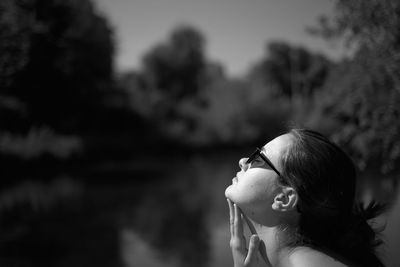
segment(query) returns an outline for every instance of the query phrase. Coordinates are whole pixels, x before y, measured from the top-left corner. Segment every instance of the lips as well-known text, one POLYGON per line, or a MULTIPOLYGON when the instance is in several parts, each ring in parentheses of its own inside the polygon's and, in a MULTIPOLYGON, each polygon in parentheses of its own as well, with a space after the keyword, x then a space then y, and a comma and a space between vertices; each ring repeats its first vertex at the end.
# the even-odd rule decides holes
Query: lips
POLYGON ((236 178, 235 176, 232 180, 232 184, 237 184, 238 180, 237 176, 236 178))

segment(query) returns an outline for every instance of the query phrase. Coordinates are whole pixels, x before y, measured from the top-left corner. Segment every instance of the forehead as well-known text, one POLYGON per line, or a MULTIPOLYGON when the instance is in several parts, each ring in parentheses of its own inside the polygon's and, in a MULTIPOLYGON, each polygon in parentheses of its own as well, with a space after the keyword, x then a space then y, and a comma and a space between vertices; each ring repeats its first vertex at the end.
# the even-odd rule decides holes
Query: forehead
POLYGON ((291 134, 285 134, 279 136, 272 140, 262 147, 262 151, 274 164, 278 164, 279 160, 281 158, 282 152, 283 154, 290 145, 292 143, 293 137, 291 134))

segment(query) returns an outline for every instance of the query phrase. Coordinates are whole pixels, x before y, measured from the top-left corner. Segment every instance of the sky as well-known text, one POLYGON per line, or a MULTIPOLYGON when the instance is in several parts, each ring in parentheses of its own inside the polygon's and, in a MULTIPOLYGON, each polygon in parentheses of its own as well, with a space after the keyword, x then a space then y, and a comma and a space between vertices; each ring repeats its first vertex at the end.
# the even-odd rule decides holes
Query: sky
POLYGON ((333 13, 333 1, 329 0, 93 0, 98 10, 106 16, 114 31, 116 43, 116 55, 114 63, 118 71, 122 71, 140 68, 142 56, 157 44, 166 41, 173 29, 182 24, 193 26, 203 34, 206 40, 206 57, 211 61, 218 62, 223 65, 228 75, 238 76, 244 74, 250 67, 264 56, 267 42, 278 40, 285 41, 308 48, 325 54, 333 59, 337 59, 344 55, 343 50, 340 46, 329 43, 319 38, 309 35, 305 30, 307 26, 315 26, 319 15, 333 13))

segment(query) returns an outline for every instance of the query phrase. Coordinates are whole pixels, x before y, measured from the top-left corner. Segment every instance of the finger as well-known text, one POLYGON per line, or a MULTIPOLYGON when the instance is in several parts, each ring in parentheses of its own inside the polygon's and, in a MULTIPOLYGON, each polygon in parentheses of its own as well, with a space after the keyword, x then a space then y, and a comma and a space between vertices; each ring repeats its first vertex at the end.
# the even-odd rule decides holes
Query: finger
POLYGON ((229 208, 230 220, 230 229, 231 235, 234 235, 234 211, 233 204, 230 199, 227 199, 228 204, 229 208))
POLYGON ((244 264, 245 262, 245 265, 255 262, 257 257, 257 253, 259 249, 260 240, 258 236, 256 235, 252 235, 250 239, 249 246, 248 254, 247 255, 244 264))

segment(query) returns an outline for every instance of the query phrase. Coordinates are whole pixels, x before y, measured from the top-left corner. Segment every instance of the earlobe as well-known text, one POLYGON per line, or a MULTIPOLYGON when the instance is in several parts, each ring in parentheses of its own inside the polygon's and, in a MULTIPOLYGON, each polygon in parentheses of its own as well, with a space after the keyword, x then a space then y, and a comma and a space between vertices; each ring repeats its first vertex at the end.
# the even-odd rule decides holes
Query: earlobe
POLYGON ((293 188, 289 187, 282 188, 282 192, 275 196, 274 201, 272 205, 272 209, 278 211, 288 211, 293 210, 295 209, 298 202, 298 197, 297 193, 293 188))
POLYGON ((272 209, 276 211, 281 211, 284 201, 285 203, 284 199, 285 197, 283 193, 279 193, 279 194, 275 196, 274 201, 272 205, 272 209))

